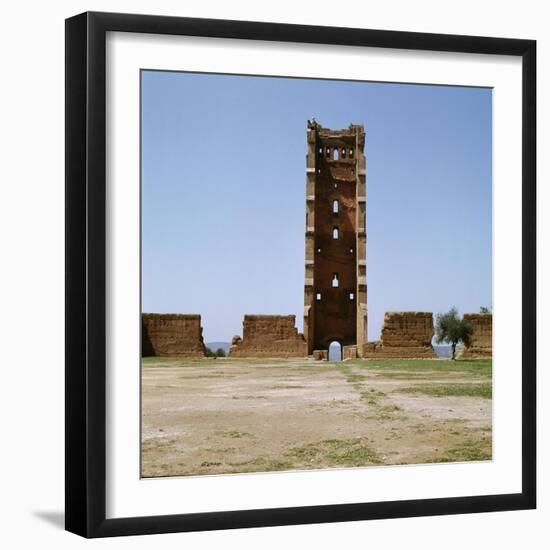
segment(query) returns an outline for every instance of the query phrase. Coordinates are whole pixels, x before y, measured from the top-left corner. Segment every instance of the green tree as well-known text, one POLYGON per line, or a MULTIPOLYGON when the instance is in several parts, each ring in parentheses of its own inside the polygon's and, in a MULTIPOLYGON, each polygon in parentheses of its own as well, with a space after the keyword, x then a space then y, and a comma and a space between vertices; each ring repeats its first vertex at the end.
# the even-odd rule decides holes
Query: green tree
POLYGON ((205 350, 206 356, 209 357, 216 357, 216 354, 208 347, 206 347, 205 350))
POLYGON ((480 309, 480 313, 483 314, 490 314, 491 312, 489 308, 484 306, 481 306, 480 309))
POLYGON ((447 313, 437 315, 436 324, 436 339, 437 343, 447 342, 451 344, 452 348, 452 360, 455 359, 456 346, 460 341, 465 345, 470 345, 471 337, 473 330, 471 324, 467 321, 459 317, 457 309, 453 306, 447 313))
POLYGON ((218 348, 215 353, 216 356, 219 357, 225 357, 226 355, 226 354, 223 348, 218 348))

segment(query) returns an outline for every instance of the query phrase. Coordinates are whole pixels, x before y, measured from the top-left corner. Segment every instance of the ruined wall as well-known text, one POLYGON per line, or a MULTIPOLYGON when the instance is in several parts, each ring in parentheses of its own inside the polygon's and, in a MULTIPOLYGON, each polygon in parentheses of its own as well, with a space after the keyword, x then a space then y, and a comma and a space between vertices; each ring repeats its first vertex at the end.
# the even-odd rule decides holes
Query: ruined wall
POLYGON ((243 338, 234 337, 229 353, 229 357, 307 357, 307 345, 303 335, 297 332, 294 315, 245 315, 243 322, 243 338))
POLYGON ((456 357, 465 358, 492 357, 492 314, 471 313, 469 314, 464 314, 463 318, 469 322, 472 326, 473 330, 470 346, 466 347, 462 346, 456 357))
POLYGON ((203 340, 200 315, 188 314, 166 314, 142 313, 142 356, 170 356, 205 357, 205 346, 203 340))
POLYGON ((437 358, 431 343, 434 333, 433 316, 432 312, 386 312, 380 341, 365 343, 362 348, 362 357, 367 359, 374 358, 437 358))
POLYGON ((356 344, 351 346, 343 346, 342 349, 342 360, 344 361, 357 359, 358 357, 358 352, 356 344))

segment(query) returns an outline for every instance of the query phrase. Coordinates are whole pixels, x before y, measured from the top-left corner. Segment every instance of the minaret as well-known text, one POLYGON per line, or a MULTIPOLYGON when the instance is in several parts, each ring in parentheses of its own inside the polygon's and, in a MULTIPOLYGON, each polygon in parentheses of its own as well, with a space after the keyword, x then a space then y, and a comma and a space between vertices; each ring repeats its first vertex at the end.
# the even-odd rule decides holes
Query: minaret
POLYGON ((365 133, 362 125, 351 125, 345 130, 332 130, 324 128, 313 119, 308 121, 307 138, 305 268, 304 311, 304 333, 310 354, 315 350, 328 350, 330 343, 336 341, 343 346, 356 345, 358 355, 362 356, 362 344, 367 341, 366 231, 366 166, 364 153, 365 133))

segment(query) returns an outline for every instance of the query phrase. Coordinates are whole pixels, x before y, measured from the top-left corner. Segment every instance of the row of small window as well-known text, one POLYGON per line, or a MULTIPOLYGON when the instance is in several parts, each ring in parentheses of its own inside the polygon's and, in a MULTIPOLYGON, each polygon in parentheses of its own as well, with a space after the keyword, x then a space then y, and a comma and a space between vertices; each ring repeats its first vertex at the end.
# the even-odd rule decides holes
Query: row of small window
POLYGON ((354 155, 354 151, 353 147, 349 147, 347 150, 345 146, 341 148, 328 146, 324 147, 320 146, 318 150, 318 154, 319 158, 325 157, 326 159, 335 160, 344 159, 347 157, 353 159, 354 155))
MULTIPOLYGON (((355 299, 355 295, 353 292, 349 292, 348 296, 350 301, 352 301, 355 299)), ((322 299, 322 294, 319 292, 317 292, 316 295, 316 301, 321 301, 322 299)), ((336 286, 337 287, 339 285, 334 285, 334 280, 333 283, 332 287, 336 286)), ((336 273, 335 275, 337 275, 336 273)))
MULTIPOLYGON (((354 254, 354 248, 350 248, 349 250, 350 254, 354 254)), ((320 254, 322 250, 321 248, 317 248, 317 253, 320 254)))

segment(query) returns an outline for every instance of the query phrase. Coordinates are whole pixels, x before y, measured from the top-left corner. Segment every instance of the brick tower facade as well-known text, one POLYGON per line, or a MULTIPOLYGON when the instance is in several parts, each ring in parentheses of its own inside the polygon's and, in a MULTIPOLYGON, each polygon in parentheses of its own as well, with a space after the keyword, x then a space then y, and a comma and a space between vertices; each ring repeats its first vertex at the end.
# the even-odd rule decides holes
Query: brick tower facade
POLYGON ((366 231, 366 166, 364 153, 365 133, 362 125, 350 125, 348 129, 336 130, 325 129, 314 120, 308 121, 307 136, 305 267, 304 318, 304 334, 310 355, 314 350, 328 350, 330 343, 336 341, 342 346, 357 346, 358 355, 362 353, 363 343, 367 341, 366 231))

